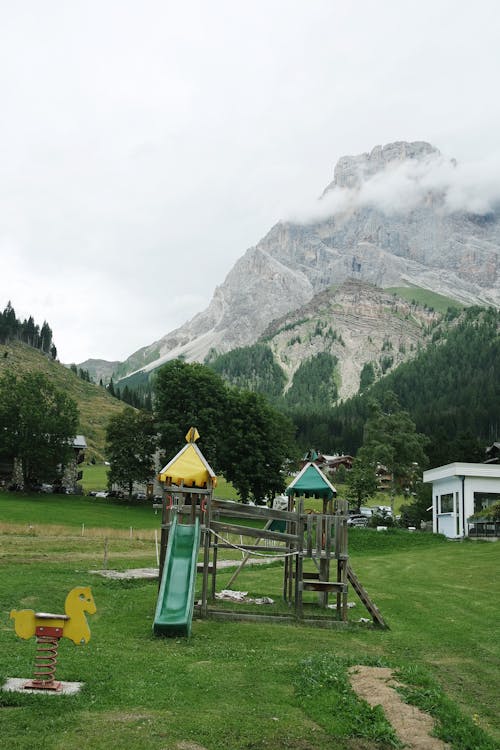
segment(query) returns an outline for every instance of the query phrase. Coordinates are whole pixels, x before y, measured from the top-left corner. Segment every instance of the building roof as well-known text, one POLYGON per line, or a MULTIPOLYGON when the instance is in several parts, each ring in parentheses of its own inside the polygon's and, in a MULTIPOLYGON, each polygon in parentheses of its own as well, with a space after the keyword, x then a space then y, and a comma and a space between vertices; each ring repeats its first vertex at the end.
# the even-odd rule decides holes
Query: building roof
POLYGON ((330 499, 336 496, 336 490, 316 464, 312 462, 308 462, 303 468, 297 476, 290 484, 286 490, 286 495, 311 496, 330 499))
POLYGON ((423 472, 423 483, 429 483, 437 481, 442 479, 454 477, 496 478, 500 479, 500 465, 495 464, 455 462, 428 470, 423 472))
POLYGON ((200 450, 194 441, 198 438, 198 434, 195 428, 191 428, 188 432, 186 436, 187 443, 167 464, 158 475, 158 480, 162 482, 169 480, 173 484, 179 485, 182 484, 187 487, 197 487, 201 488, 206 487, 210 480, 214 488, 217 483, 217 477, 200 450))

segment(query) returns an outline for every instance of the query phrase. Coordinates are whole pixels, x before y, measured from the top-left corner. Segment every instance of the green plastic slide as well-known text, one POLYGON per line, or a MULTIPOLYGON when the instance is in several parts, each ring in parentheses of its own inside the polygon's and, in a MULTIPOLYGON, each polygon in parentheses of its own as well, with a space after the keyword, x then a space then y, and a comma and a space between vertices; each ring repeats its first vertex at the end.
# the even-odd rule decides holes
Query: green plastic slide
POLYGON ((197 567, 197 561, 200 538, 200 528, 199 519, 196 519, 195 524, 179 524, 175 515, 170 530, 161 583, 157 603, 153 628, 153 634, 167 636, 189 636, 191 632, 197 567))

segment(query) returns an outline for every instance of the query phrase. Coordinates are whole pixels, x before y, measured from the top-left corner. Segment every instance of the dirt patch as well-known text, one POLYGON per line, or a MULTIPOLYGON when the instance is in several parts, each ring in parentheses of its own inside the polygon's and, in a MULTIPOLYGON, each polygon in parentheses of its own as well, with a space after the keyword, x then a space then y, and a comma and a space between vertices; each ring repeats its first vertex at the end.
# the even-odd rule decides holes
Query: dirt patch
MULTIPOLYGON (((88 573, 100 575, 107 578, 116 579, 139 579, 158 578, 159 573, 158 568, 137 568, 120 571, 109 569, 90 570, 88 573)), ((265 558, 249 558, 248 566, 268 564, 275 562, 279 558, 271 557, 265 558)), ((240 564, 241 560, 217 560, 217 569, 236 567, 240 564)), ((129 555, 139 557, 139 554, 134 552, 129 555)), ((119 557, 127 557, 125 553, 120 553, 119 557)), ((83 557, 83 555, 78 556, 83 557)))
POLYGON ((176 744, 176 750, 206 750, 206 748, 205 747, 193 742, 186 741, 182 741, 176 744))
POLYGON ((154 717, 154 713, 139 712, 135 712, 109 712, 103 715, 106 720, 112 722, 133 723, 152 720, 154 717))
POLYGON ((121 721, 127 724, 132 722, 141 721, 147 721, 152 718, 153 714, 137 713, 131 712, 125 713, 127 712, 122 713, 114 712, 110 718, 110 721, 121 721))
POLYGON ((372 707, 380 705, 399 738, 411 750, 448 750, 450 746, 437 738, 431 736, 434 726, 433 719, 416 707, 405 703, 397 692, 395 688, 401 686, 393 677, 392 670, 387 668, 360 666, 351 667, 350 674, 351 684, 356 693, 372 707))

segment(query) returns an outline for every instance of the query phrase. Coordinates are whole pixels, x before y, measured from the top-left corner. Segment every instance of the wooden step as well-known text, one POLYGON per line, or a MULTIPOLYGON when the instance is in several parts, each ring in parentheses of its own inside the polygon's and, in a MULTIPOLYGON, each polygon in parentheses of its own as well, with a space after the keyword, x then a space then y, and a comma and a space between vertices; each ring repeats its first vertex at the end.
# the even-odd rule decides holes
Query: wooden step
POLYGON ((347 584, 340 582, 334 582, 314 580, 303 580, 303 590, 326 592, 334 592, 347 593, 347 584))

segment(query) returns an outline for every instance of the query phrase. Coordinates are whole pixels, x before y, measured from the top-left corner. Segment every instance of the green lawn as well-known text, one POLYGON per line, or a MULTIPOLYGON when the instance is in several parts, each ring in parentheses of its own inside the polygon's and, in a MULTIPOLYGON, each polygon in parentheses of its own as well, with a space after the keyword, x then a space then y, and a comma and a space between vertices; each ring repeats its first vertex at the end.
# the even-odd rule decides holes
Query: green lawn
POLYGON ((73 527, 81 527, 82 523, 87 527, 104 527, 114 529, 127 529, 131 527, 139 529, 151 529, 159 526, 158 516, 154 512, 150 500, 142 505, 132 504, 122 501, 84 496, 43 494, 29 495, 22 493, 0 493, 0 520, 4 521, 8 519, 10 523, 23 524, 36 527, 44 524, 55 525, 63 524, 73 527))
MULTIPOLYGON (((77 505, 54 506, 56 497, 20 500, 0 496, 1 521, 19 523, 19 507, 36 507, 39 515, 52 516, 59 507, 59 522, 68 523, 68 535, 32 537, 28 532, 0 536, 0 678, 31 675, 35 643, 16 638, 8 615, 11 608, 59 611, 68 590, 78 584, 91 584, 98 610, 89 620, 93 638, 81 649, 66 641, 61 642, 58 677, 86 682, 81 695, 67 698, 0 693, 2 746, 22 750, 105 749, 150 750, 279 750, 286 747, 295 750, 383 750, 395 746, 379 715, 358 702, 345 686, 345 668, 352 663, 382 664, 400 669, 404 683, 412 686, 410 697, 440 717, 441 733, 455 750, 494 750, 500 740, 498 709, 500 646, 498 637, 500 545, 491 543, 452 543, 431 535, 354 529, 349 538, 352 565, 391 627, 384 632, 354 624, 367 613, 352 591, 349 598, 358 603, 349 613, 353 623, 346 632, 307 627, 194 620, 192 639, 157 639, 151 633, 157 590, 156 581, 111 581, 88 572, 103 567, 102 540, 74 536, 77 505)), ((112 538, 109 545, 109 567, 154 566, 154 544, 136 539, 112 538)), ((242 573, 235 586, 252 594, 280 599, 282 583, 281 565, 247 568, 242 573)), ((133 525, 121 515, 129 509, 73 498, 87 513, 105 513, 103 523, 112 528, 133 525)), ((218 575, 219 588, 226 587, 230 570, 218 575)), ((135 519, 146 518, 146 508, 131 508, 135 519)))

